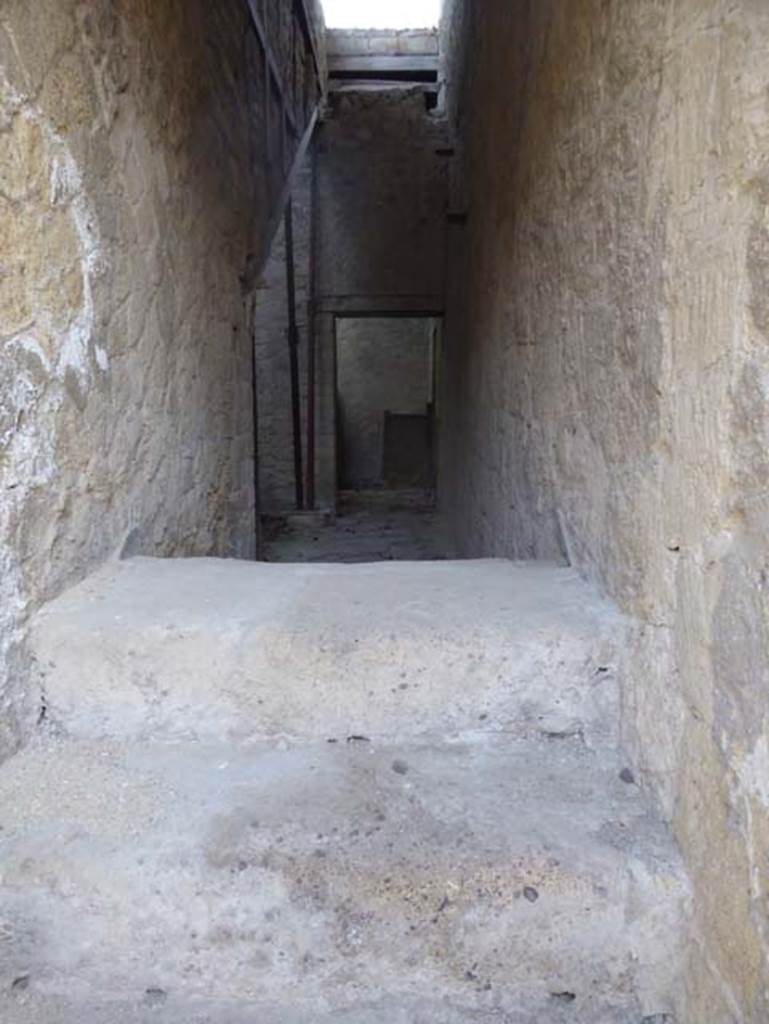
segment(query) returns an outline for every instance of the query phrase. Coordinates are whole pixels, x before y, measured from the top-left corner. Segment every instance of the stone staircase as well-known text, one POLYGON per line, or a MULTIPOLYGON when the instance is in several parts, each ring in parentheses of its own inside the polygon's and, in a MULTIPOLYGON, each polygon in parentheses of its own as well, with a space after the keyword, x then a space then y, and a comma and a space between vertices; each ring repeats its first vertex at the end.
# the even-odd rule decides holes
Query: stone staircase
POLYGON ((671 1022, 677 970, 686 936, 687 888, 673 843, 622 760, 617 743, 619 688, 627 624, 568 569, 503 561, 304 565, 137 558, 111 564, 43 610, 32 636, 43 692, 39 735, 0 772, 0 1020, 9 1024, 145 1024, 331 1024, 661 1024, 671 1022))

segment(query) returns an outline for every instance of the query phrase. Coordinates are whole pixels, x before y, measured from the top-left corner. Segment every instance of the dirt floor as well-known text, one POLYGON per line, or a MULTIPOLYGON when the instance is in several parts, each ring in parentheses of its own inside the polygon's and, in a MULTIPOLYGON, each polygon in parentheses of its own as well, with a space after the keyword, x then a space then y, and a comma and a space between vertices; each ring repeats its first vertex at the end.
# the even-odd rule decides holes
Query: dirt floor
POLYGON ((273 562, 370 562, 393 560, 416 561, 443 559, 451 556, 450 548, 431 493, 423 491, 361 491, 340 493, 337 514, 333 517, 319 513, 301 513, 265 519, 262 560, 273 562))

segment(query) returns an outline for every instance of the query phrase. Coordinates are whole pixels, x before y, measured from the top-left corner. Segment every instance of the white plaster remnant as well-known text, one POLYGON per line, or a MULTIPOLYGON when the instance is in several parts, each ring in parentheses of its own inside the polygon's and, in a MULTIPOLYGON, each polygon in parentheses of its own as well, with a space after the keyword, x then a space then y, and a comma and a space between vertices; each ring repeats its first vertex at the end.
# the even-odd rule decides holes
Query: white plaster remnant
POLYGON ((765 807, 769 808, 769 722, 764 721, 762 732, 750 753, 738 760, 734 767, 735 773, 739 781, 742 793, 756 797, 765 807))
MULTIPOLYGON (((195 0, 184 9, 190 32, 176 33, 158 6, 40 0, 33 4, 0 5, 0 496, 0 760, 32 733, 40 708, 30 692, 24 622, 30 611, 109 556, 122 536, 135 533, 142 548, 162 555, 206 553, 253 556, 253 428, 249 366, 251 337, 244 267, 255 276, 264 257, 265 239, 292 155, 275 132, 266 152, 253 112, 264 84, 256 74, 257 46, 249 47, 244 74, 242 41, 249 13, 239 4, 213 5, 195 0), (209 132, 213 145, 200 148, 200 127, 209 132)), ((309 55, 289 46, 276 49, 289 81, 309 55)))
POLYGON ((57 372, 60 378, 69 367, 80 374, 86 386, 90 380, 90 354, 94 323, 94 309, 92 280, 96 275, 104 273, 106 268, 99 240, 98 223, 87 199, 79 170, 63 139, 46 124, 51 154, 51 206, 64 205, 70 209, 80 244, 81 256, 80 261, 83 284, 83 306, 74 318, 63 339, 57 362, 57 372))
MULTIPOLYGON (((55 424, 66 395, 62 385, 67 371, 75 371, 81 388, 87 391, 92 376, 91 349, 101 370, 108 369, 106 353, 92 345, 94 318, 92 278, 104 268, 96 217, 90 207, 76 163, 63 138, 48 123, 42 111, 11 86, 4 76, 0 81, 0 108, 5 111, 7 125, 17 116, 37 126, 44 141, 43 154, 49 161, 49 207, 64 207, 71 218, 79 244, 78 262, 82 279, 82 298, 79 308, 71 310, 66 327, 58 329, 49 310, 37 308, 34 320, 4 341, 2 377, 4 415, 0 416, 0 450, 4 454, 0 473, 0 679, 11 673, 14 654, 23 640, 25 619, 28 606, 16 539, 24 523, 26 502, 32 494, 53 483, 57 473, 55 424)), ((20 707, 35 696, 10 689, 0 694, 0 715, 11 724, 26 714, 20 707)), ((17 731, 18 725, 10 724, 7 729, 0 729, 0 756, 17 741, 6 733, 17 731)), ((45 217, 45 209, 40 209, 38 216, 45 217)), ((61 268, 51 267, 49 272, 55 273, 61 268)))

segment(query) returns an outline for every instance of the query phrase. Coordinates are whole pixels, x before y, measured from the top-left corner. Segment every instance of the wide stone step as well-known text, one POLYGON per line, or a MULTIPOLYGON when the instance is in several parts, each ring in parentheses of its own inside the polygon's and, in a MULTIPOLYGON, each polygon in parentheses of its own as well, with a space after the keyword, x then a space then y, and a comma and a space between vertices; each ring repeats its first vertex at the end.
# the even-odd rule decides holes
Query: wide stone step
POLYGON ((164 560, 137 558, 112 564, 47 607, 35 620, 32 637, 47 715, 71 735, 86 737, 240 739, 277 737, 344 740, 353 735, 383 738, 493 730, 525 735, 581 733, 587 742, 616 743, 618 712, 617 662, 627 630, 623 619, 569 568, 499 560, 351 565, 276 565, 212 559, 164 560))
POLYGON ((86 1008, 106 1005, 135 1017, 166 1006, 162 1020, 304 1024, 329 1020, 359 1024, 562 1021, 635 1023, 667 1011, 685 921, 687 892, 672 844, 635 785, 622 780, 614 755, 598 755, 577 738, 525 739, 487 736, 468 741, 389 744, 358 740, 300 746, 94 742, 41 738, 6 764, 0 776, 0 936, 0 992, 21 1021, 28 1000, 65 1000, 81 1014, 50 1019, 62 1024, 99 1019, 86 1008), (232 1015, 207 1016, 206 1004, 232 1007, 232 1015))
POLYGON ((478 1008, 468 1004, 452 1004, 438 998, 418 1001, 388 998, 373 1004, 359 1005, 343 1011, 296 1011, 272 1004, 237 1004, 208 1000, 182 1000, 152 992, 139 999, 128 1002, 103 1000, 46 998, 25 990, 5 997, 0 994, 0 1018, 4 1024, 159 1024, 256 1024, 677 1024, 672 1017, 664 1014, 639 1017, 637 1011, 607 1009, 598 1015, 586 1014, 570 1005, 554 1003, 546 1007, 510 1010, 478 1008))

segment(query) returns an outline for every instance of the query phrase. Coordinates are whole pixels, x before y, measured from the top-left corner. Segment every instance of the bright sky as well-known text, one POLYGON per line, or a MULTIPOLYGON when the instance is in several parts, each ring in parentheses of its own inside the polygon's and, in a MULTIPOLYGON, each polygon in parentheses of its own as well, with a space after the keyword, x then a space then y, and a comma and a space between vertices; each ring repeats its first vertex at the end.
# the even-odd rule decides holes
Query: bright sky
POLYGON ((416 28, 431 27, 438 24, 440 14, 441 0, 322 0, 328 28, 416 28))

